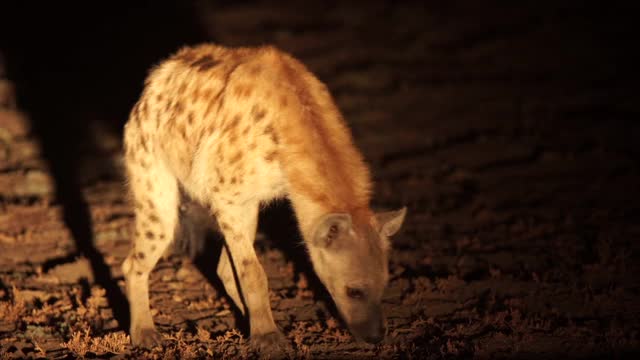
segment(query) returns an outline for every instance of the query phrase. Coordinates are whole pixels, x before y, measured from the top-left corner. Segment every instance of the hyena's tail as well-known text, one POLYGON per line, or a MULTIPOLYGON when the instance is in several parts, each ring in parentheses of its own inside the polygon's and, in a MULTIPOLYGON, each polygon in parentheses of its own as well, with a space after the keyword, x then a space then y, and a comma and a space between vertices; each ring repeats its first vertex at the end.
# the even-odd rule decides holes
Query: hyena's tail
POLYGON ((183 195, 181 201, 179 212, 179 224, 176 228, 173 245, 171 251, 178 254, 184 254, 188 256, 193 260, 204 251, 207 235, 212 232, 219 232, 216 222, 207 209, 183 195))

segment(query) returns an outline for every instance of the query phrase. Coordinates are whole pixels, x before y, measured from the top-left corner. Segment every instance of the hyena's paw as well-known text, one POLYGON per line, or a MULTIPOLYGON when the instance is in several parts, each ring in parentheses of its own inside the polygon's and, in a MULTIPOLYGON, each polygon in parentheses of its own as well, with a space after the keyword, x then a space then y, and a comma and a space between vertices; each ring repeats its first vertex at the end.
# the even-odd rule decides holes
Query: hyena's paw
POLYGON ((263 355, 269 355, 270 358, 280 358, 284 357, 291 347, 285 336, 279 331, 263 334, 251 335, 251 342, 256 349, 263 355))
POLYGON ((147 328, 139 328, 131 332, 131 337, 132 345, 150 349, 154 347, 162 345, 162 337, 155 328, 145 327, 147 328))

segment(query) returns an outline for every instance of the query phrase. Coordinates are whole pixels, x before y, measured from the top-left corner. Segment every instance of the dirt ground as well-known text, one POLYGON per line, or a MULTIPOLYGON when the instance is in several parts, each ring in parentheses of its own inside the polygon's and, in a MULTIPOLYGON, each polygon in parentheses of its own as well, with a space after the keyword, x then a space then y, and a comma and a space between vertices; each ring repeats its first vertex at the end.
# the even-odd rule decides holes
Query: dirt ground
MULTIPOLYGON (((292 345, 291 358, 627 358, 640 354, 640 254, 640 159, 636 59, 631 56, 631 9, 589 6, 581 2, 281 2, 276 5, 255 1, 199 3, 186 21, 203 30, 200 38, 228 45, 274 44, 300 58, 329 86, 376 178, 374 209, 390 209, 406 205, 409 210, 403 230, 394 237, 390 263, 390 282, 383 301, 389 329, 384 342, 376 346, 354 343, 309 265, 287 202, 264 209, 256 246, 269 277, 274 317, 292 345)), ((178 20, 182 10, 160 12, 146 20, 138 15, 150 9, 140 8, 105 32, 88 33, 98 41, 64 40, 74 27, 57 31, 47 14, 37 16, 45 40, 28 37, 10 38, 3 50, 9 79, 0 84, 17 88, 17 111, 8 101, 0 111, 0 358, 190 358, 194 357, 239 358, 256 356, 247 339, 246 323, 226 298, 215 275, 214 256, 221 243, 215 235, 195 260, 176 252, 160 262, 151 276, 151 302, 155 321, 165 339, 162 348, 147 350, 130 348, 125 327, 128 315, 120 266, 130 246, 132 209, 125 196, 120 139, 121 127, 149 66, 175 49, 174 45, 198 40, 178 20), (118 41, 128 42, 127 52, 101 53, 119 48, 118 41), (126 31, 139 21, 157 21, 134 31, 126 31)))

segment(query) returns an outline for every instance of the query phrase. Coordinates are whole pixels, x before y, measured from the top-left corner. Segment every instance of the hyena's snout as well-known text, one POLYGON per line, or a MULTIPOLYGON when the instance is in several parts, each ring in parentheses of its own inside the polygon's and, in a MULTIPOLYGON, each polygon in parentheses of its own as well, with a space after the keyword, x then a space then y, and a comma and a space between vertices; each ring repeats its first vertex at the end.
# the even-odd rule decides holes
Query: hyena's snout
POLYGON ((349 326, 352 333, 358 339, 373 344, 379 343, 384 339, 386 332, 386 328, 383 315, 380 307, 376 307, 369 311, 367 315, 366 320, 353 323, 349 326))

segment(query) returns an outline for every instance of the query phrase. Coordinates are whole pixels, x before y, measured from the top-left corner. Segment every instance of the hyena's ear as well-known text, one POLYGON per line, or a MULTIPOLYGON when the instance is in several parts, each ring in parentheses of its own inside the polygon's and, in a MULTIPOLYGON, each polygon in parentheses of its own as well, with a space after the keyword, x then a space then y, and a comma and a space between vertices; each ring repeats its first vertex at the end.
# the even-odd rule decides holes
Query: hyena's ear
POLYGON ((333 242, 344 234, 349 232, 352 226, 351 216, 346 213, 331 213, 324 216, 319 220, 315 230, 313 233, 313 243, 319 247, 327 247, 331 246, 333 242))
POLYGON ((398 232, 402 225, 404 221, 407 210, 408 208, 404 207, 398 210, 379 213, 375 214, 377 222, 380 226, 380 234, 388 237, 393 235, 398 232))

